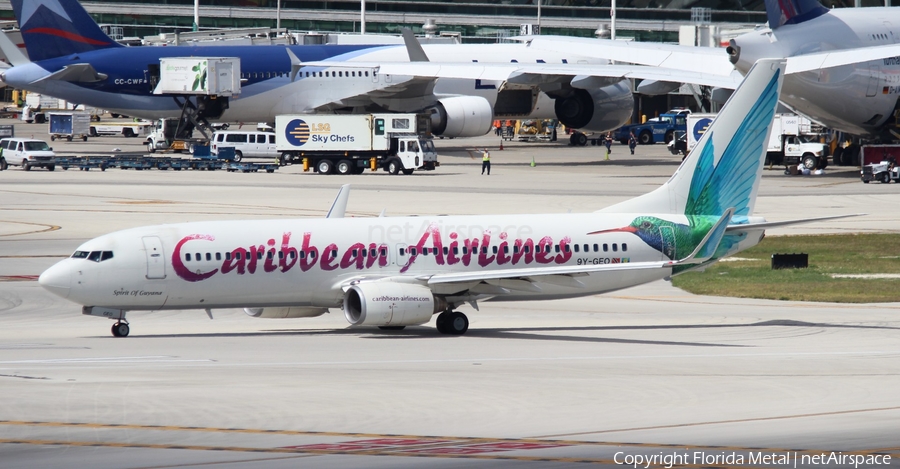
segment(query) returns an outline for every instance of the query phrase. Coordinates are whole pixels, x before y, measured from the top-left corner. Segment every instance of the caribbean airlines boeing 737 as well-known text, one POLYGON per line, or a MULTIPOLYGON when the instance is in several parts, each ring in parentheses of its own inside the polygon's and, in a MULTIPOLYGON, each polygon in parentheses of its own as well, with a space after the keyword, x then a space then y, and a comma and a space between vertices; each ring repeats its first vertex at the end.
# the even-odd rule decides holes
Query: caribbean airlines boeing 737
POLYGON ((206 222, 162 225, 120 231, 90 240, 78 247, 72 256, 47 269, 38 279, 43 288, 83 306, 82 313, 114 319, 113 335, 128 336, 127 311, 235 308, 240 306, 249 316, 265 318, 313 317, 339 307, 351 325, 396 328, 427 323, 437 313, 436 329, 445 334, 465 334, 469 319, 455 308, 480 301, 546 300, 598 294, 645 283, 704 266, 758 243, 767 227, 796 222, 768 223, 752 214, 785 65, 777 61, 759 62, 670 180, 653 192, 594 213, 529 215, 342 218, 348 192, 342 189, 326 219, 206 222))
MULTIPOLYGON (((107 37, 76 0, 11 0, 27 51, 28 59, 6 37, 0 37, 0 46, 14 66, 0 74, 2 81, 11 86, 123 114, 151 119, 180 116, 181 106, 172 97, 152 93, 160 75, 160 59, 175 57, 234 57, 240 59, 242 87, 239 97, 205 101, 198 118, 226 122, 274 122, 275 115, 295 113, 379 111, 431 113, 434 133, 449 137, 484 135, 495 118, 556 118, 571 128, 607 130, 619 127, 631 117, 633 101, 628 77, 666 78, 666 70, 640 66, 612 67, 607 60, 586 57, 570 50, 561 53, 530 49, 527 44, 415 45, 418 55, 411 56, 410 48, 398 45, 210 46, 124 47, 107 37), (421 63, 429 57, 441 63, 421 63)), ((710 77, 716 85, 722 78, 710 77)))

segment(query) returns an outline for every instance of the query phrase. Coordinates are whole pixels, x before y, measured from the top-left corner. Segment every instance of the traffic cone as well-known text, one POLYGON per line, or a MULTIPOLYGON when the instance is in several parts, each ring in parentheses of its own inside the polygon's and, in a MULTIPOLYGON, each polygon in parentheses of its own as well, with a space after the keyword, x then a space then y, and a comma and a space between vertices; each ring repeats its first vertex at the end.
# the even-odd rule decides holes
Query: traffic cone
POLYGON ((531 167, 535 167, 536 165, 535 160, 533 155, 532 160, 532 161, 530 165, 531 167))
POLYGON ((504 150, 503 144, 503 140, 501 137, 500 147, 499 145, 499 150, 504 150))

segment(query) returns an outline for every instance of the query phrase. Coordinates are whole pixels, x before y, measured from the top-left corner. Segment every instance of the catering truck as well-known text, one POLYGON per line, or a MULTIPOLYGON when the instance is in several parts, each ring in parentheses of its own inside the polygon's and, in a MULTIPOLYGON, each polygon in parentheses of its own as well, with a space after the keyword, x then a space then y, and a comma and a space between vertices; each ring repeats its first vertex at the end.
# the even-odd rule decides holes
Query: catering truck
MULTIPOLYGON (((775 114, 772 128, 767 146, 767 154, 766 159, 769 164, 779 165, 783 164, 786 168, 795 165, 801 166, 807 170, 823 169, 828 165, 827 158, 830 152, 827 144, 821 142, 822 134, 816 131, 809 119, 795 114, 784 113, 782 114, 775 114)), ((789 170, 785 168, 785 173, 790 174, 789 170)))
POLYGON ((433 170, 439 165, 431 136, 429 116, 420 114, 384 114, 347 115, 286 115, 276 116, 276 150, 279 154, 281 164, 303 163, 305 172, 311 169, 320 174, 360 174, 368 168, 374 171, 381 169, 393 174, 411 174, 416 170, 433 170))

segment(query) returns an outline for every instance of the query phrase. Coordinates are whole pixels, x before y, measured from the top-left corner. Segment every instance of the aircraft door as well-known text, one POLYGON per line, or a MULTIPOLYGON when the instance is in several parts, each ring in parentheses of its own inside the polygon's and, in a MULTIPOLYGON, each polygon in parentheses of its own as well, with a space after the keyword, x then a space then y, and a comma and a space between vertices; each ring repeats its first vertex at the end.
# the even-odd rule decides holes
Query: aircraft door
POLYGON ((676 260, 676 240, 674 230, 669 226, 660 226, 659 228, 661 240, 662 253, 665 258, 672 260, 676 260))
POLYGON ((869 64, 869 80, 867 89, 866 93, 866 97, 874 97, 876 94, 878 86, 880 71, 880 67, 876 64, 869 64))
POLYGON ((165 266, 165 258, 162 243, 158 236, 148 236, 142 238, 147 258, 147 270, 146 279, 166 279, 165 266))

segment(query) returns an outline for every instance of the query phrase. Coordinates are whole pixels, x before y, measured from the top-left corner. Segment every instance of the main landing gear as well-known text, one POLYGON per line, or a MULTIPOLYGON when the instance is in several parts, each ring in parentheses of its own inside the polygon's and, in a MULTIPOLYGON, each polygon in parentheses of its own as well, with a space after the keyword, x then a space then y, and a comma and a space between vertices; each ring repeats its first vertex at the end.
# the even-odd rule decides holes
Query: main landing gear
POLYGON ((111 330, 113 336, 118 337, 127 337, 130 332, 130 328, 128 322, 118 321, 112 326, 111 330))
POLYGON ((462 335, 467 331, 469 324, 468 318, 463 313, 456 311, 445 311, 438 315, 436 322, 437 329, 440 333, 450 335, 462 335))

